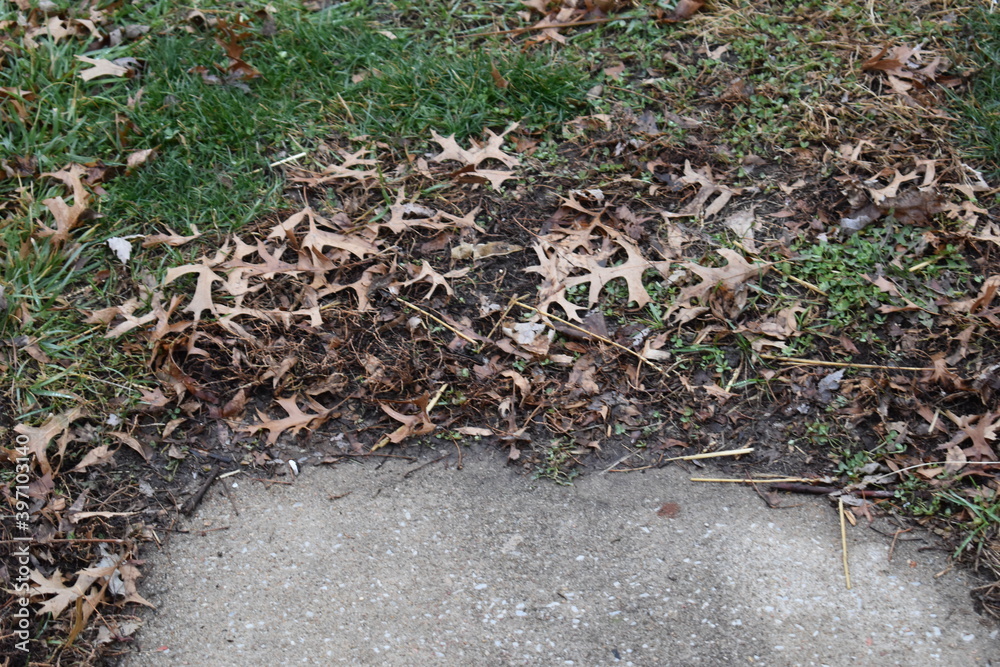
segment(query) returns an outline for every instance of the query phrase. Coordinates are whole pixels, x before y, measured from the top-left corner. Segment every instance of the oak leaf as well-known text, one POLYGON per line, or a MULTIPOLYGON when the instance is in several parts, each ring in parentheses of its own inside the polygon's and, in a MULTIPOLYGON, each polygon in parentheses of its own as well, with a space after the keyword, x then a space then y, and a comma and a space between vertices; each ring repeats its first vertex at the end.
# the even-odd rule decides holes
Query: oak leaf
POLYGON ((295 435, 304 429, 316 428, 327 420, 331 410, 324 408, 315 401, 311 401, 312 408, 320 410, 316 413, 310 414, 302 411, 297 404, 296 396, 277 399, 276 401, 289 416, 274 420, 268 418, 265 414, 258 410, 257 414, 262 423, 243 427, 239 429, 252 434, 266 428, 269 432, 267 443, 273 446, 284 431, 289 430, 295 435))
MULTIPOLYGON (((28 438, 27 446, 29 453, 33 454, 43 474, 51 473, 52 469, 47 457, 46 449, 53 439, 63 434, 73 422, 85 414, 83 408, 77 407, 63 413, 49 417, 41 427, 35 427, 19 424, 14 427, 14 431, 28 438)), ((60 448, 60 454, 64 447, 60 448)))
MULTIPOLYGON (((398 444, 409 437, 429 434, 435 430, 436 426, 430 419, 424 406, 416 415, 405 415, 394 410, 383 403, 379 403, 379 407, 388 415, 403 424, 394 431, 383 438, 378 445, 372 447, 373 452, 381 446, 390 442, 398 444)), ((425 406, 427 401, 421 401, 425 406)))
POLYGON ((649 270, 655 270, 665 277, 670 275, 670 261, 647 261, 636 245, 622 234, 596 221, 582 230, 568 230, 558 229, 540 238, 533 247, 539 259, 539 264, 524 270, 544 276, 539 292, 539 310, 546 312, 552 304, 559 305, 570 319, 580 320, 579 311, 586 309, 567 300, 565 289, 589 283, 587 306, 597 303, 601 292, 609 281, 623 279, 628 287, 628 300, 636 303, 637 307, 643 307, 652 300, 643 284, 643 274, 649 270), (605 236, 604 248, 595 250, 593 231, 602 230, 605 236), (626 260, 617 265, 612 264, 612 258, 620 249, 626 253, 626 260), (572 275, 582 271, 584 275, 572 275))
POLYGON ((449 296, 453 295, 454 291, 442 275, 435 270, 425 261, 419 269, 416 265, 410 264, 406 268, 413 278, 400 284, 400 286, 406 286, 420 282, 430 283, 431 287, 423 298, 425 300, 429 299, 438 287, 443 287, 449 296))
POLYGON ((494 169, 480 169, 480 163, 490 159, 497 160, 510 169, 520 165, 520 161, 515 156, 504 153, 502 147, 505 136, 520 126, 515 122, 499 135, 487 129, 488 140, 483 144, 477 144, 473 142, 473 146, 467 150, 459 146, 453 135, 444 138, 432 129, 432 141, 441 145, 442 151, 431 159, 436 162, 455 161, 467 166, 454 174, 460 182, 478 182, 489 181, 494 190, 499 190, 504 181, 514 177, 513 172, 494 169))
POLYGON ((129 74, 130 69, 105 59, 93 58, 81 55, 76 55, 75 58, 92 66, 90 69, 80 71, 78 75, 82 80, 87 81, 103 76, 122 77, 129 74))
POLYGON ((344 285, 332 284, 318 292, 318 298, 322 298, 330 294, 339 292, 346 289, 353 289, 358 298, 358 311, 363 312, 371 309, 369 295, 375 289, 377 277, 386 275, 390 269, 384 264, 378 264, 364 270, 360 278, 352 283, 344 285))
POLYGON ((948 410, 943 413, 959 428, 959 432, 948 442, 938 447, 947 450, 963 442, 967 439, 971 440, 972 446, 964 450, 965 457, 972 461, 997 461, 997 456, 988 441, 996 440, 1000 424, 1000 412, 987 412, 982 415, 972 415, 958 416, 948 410))
POLYGON ((377 160, 362 157, 371 151, 366 148, 350 154, 343 150, 339 151, 344 161, 339 164, 331 164, 324 168, 323 172, 316 176, 291 178, 292 181, 305 183, 312 186, 317 186, 341 179, 346 179, 361 183, 377 178, 378 174, 377 168, 370 168, 366 169, 363 167, 375 167, 377 160))
POLYGON ((450 160, 457 161, 465 165, 478 165, 486 159, 496 159, 509 168, 519 166, 520 162, 516 157, 504 153, 501 148, 505 136, 519 127, 519 123, 514 123, 498 136, 487 128, 488 139, 484 145, 475 145, 469 150, 462 149, 455 140, 453 134, 448 137, 443 137, 432 130, 432 140, 444 149, 432 159, 436 162, 442 162, 450 160))
POLYGON ((378 254, 378 247, 370 241, 354 235, 346 235, 320 229, 319 223, 329 227, 329 223, 307 206, 304 210, 285 221, 280 227, 286 228, 290 221, 304 217, 308 219, 309 230, 301 241, 301 248, 310 253, 312 257, 313 264, 318 268, 329 270, 335 268, 335 264, 326 254, 326 248, 333 248, 349 255, 362 259, 367 255, 378 254))
POLYGON ((37 597, 51 595, 41 606, 37 611, 41 614, 50 613, 55 619, 65 610, 67 606, 85 594, 92 584, 103 576, 108 576, 116 569, 112 566, 95 573, 90 569, 81 570, 78 574, 76 581, 70 586, 65 586, 63 574, 57 568, 51 577, 47 578, 37 569, 32 571, 28 577, 37 585, 31 587, 30 597, 37 597))
POLYGON ((184 310, 193 313, 194 321, 199 321, 202 313, 206 310, 216 315, 217 309, 212 298, 212 285, 216 282, 226 282, 223 278, 213 271, 208 265, 204 264, 192 264, 169 268, 162 284, 167 285, 179 277, 191 273, 198 273, 198 279, 193 297, 184 310))
POLYGON ((42 175, 58 179, 71 188, 73 195, 73 205, 71 206, 60 196, 43 200, 42 204, 48 208, 56 222, 55 229, 39 224, 41 237, 51 237, 54 243, 59 244, 69 240, 71 231, 79 225, 81 218, 88 208, 89 195, 83 185, 82 176, 87 172, 80 164, 71 164, 70 168, 42 175))
POLYGON ((695 285, 684 288, 679 296, 678 303, 688 305, 694 300, 704 303, 709 292, 715 288, 721 286, 734 292, 747 281, 764 273, 770 265, 762 263, 756 264, 748 263, 741 254, 731 249, 723 248, 716 251, 727 260, 727 265, 720 267, 706 267, 693 262, 685 262, 681 264, 703 279, 695 285))

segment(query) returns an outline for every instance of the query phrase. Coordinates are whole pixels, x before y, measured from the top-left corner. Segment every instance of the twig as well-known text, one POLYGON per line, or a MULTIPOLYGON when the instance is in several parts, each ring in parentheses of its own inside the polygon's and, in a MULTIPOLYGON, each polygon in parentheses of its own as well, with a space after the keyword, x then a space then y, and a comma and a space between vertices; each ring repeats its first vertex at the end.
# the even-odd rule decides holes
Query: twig
POLYGON ((210 486, 221 472, 221 466, 217 463, 212 469, 196 493, 192 497, 187 500, 181 510, 183 514, 187 515, 191 514, 201 501, 210 486))
POLYGON ((221 483, 221 487, 224 495, 226 496, 230 503, 236 516, 240 516, 240 513, 235 501, 225 483, 221 483))
POLYGON ((521 34, 527 32, 548 29, 556 29, 605 23, 618 20, 634 20, 648 17, 608 17, 604 18, 592 19, 582 21, 544 25, 538 24, 533 26, 499 31, 495 31, 458 35, 459 37, 468 38, 473 38, 504 35, 511 34, 521 34))
POLYGON ((608 468, 598 474, 604 474, 610 472, 628 472, 632 469, 618 469, 616 467, 637 453, 631 451, 626 455, 619 459, 608 468))
POLYGON ((302 152, 295 155, 290 156, 278 161, 272 163, 268 165, 269 168, 273 168, 294 160, 304 157, 309 153, 305 152, 302 152))
POLYGON ((274 484, 293 485, 294 482, 279 480, 262 478, 256 477, 252 477, 251 480, 255 481, 259 481, 266 484, 274 484))
POLYGON ((538 314, 543 318, 551 318, 571 328, 619 349, 637 358, 640 362, 648 365, 661 373, 666 373, 663 369, 633 350, 615 342, 607 338, 594 333, 569 321, 558 316, 543 312, 536 308, 524 303, 519 300, 515 300, 514 303, 521 307, 532 311, 538 314))
POLYGON ((202 536, 209 532, 214 532, 224 530, 228 530, 230 526, 222 526, 222 527, 199 529, 195 530, 185 529, 180 529, 168 527, 165 530, 176 533, 187 534, 198 534, 202 536))
POLYGON ((677 461, 679 460, 686 461, 731 456, 737 456, 753 452, 755 448, 743 448, 739 449, 729 450, 722 451, 683 456, 667 458, 662 460, 662 462, 677 461))
POLYGON ((787 478, 765 479, 714 478, 690 478, 690 481, 695 482, 739 483, 743 484, 750 483, 762 483, 767 484, 771 483, 792 482, 800 482, 807 483, 817 481, 808 478, 788 477, 787 478))
MULTIPOLYGON (((500 317, 487 336, 487 340, 492 340, 494 334, 501 325, 512 307, 518 302, 519 298, 518 295, 510 298, 506 307, 500 317)), ((477 354, 481 352, 487 341, 483 341, 475 351, 477 354)))
POLYGON ((340 499, 345 497, 351 494, 352 492, 353 491, 349 491, 338 495, 328 495, 328 500, 332 501, 340 499))
POLYGON ((751 482, 752 487, 755 492, 766 504, 770 509, 779 509, 777 508, 785 509, 780 504, 780 502, 773 500, 762 492, 758 486, 757 483, 751 482))
POLYGON ((897 530, 894 535, 888 554, 887 561, 891 563, 894 552, 895 547, 900 534, 909 532, 914 529, 912 527, 910 528, 897 530))
POLYGON ((446 454, 438 458, 424 463, 412 469, 404 474, 403 477, 404 479, 409 478, 409 476, 427 466, 440 461, 448 457, 448 455, 446 454))
POLYGON ((474 344, 477 342, 467 335, 461 332, 443 320, 409 302, 397 297, 397 300, 405 306, 418 312, 430 318, 442 326, 450 330, 456 335, 470 343, 474 344))
POLYGON ((429 417, 430 413, 434 408, 449 385, 445 382, 438 390, 429 402, 426 408, 426 413, 429 417))
POLYGON ((844 506, 842 498, 838 498, 838 503, 840 518, 840 522, 842 545, 842 550, 843 564, 847 590, 851 589, 850 573, 849 569, 846 533, 846 526, 844 506))
POLYGON ((765 354, 761 354, 760 357, 764 359, 773 360, 788 364, 802 364, 831 367, 896 371, 912 371, 916 372, 933 371, 933 368, 923 367, 903 367, 828 361, 790 357, 783 357, 775 355, 765 354))
POLYGON ((458 460, 456 467, 459 471, 463 469, 463 453, 460 445, 457 440, 453 440, 456 447, 458 460))
POLYGON ((828 296, 828 293, 816 286, 808 282, 790 274, 788 274, 776 269, 778 273, 789 280, 798 284, 823 296, 828 296))
MULTIPOLYGON (((798 493, 824 495, 846 491, 842 488, 830 485, 821 485, 794 483, 772 483, 772 488, 776 490, 794 493, 798 493)), ((891 491, 874 489, 861 489, 850 492, 861 497, 886 498, 891 498, 895 497, 895 492, 891 491)))
POLYGON ((417 460, 416 457, 392 454, 374 453, 359 453, 357 454, 352 453, 348 454, 340 454, 336 456, 339 458, 368 457, 397 458, 407 460, 412 462, 417 460))
POLYGON ((645 466, 640 468, 622 469, 616 468, 619 464, 630 458, 633 454, 625 456, 603 472, 627 472, 638 471, 651 468, 670 461, 687 461, 720 457, 741 455, 753 452, 754 448, 741 448, 743 449, 730 450, 675 457, 662 459, 655 464, 650 466, 645 466))

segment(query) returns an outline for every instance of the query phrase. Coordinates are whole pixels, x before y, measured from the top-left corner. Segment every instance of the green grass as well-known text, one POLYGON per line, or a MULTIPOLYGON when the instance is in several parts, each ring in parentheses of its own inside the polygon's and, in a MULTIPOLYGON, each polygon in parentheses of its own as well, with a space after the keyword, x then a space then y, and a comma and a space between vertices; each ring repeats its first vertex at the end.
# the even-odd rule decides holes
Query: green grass
MULTIPOLYGON (((819 325, 845 330, 862 330, 885 322, 885 315, 877 310, 883 306, 904 306, 902 297, 917 305, 936 312, 934 301, 942 295, 927 287, 927 283, 949 271, 954 276, 972 277, 972 273, 959 248, 945 243, 936 250, 926 246, 920 235, 903 226, 896 226, 890 217, 883 226, 873 227, 835 242, 803 243, 792 245, 799 257, 787 268, 790 274, 817 286, 827 294, 826 315, 820 317, 819 325), (873 284, 865 275, 874 279, 883 275, 898 288, 901 297, 893 296, 873 284), (915 271, 909 269, 926 262, 926 266, 915 271)), ((952 298, 962 293, 954 285, 952 298)))
POLYGON ((969 17, 966 30, 961 39, 957 40, 956 48, 965 49, 971 56, 969 64, 977 69, 967 95, 953 98, 954 103, 960 113, 967 117, 971 122, 964 126, 963 138, 970 152, 977 158, 987 163, 994 177, 1000 176, 1000 12, 990 12, 984 8, 977 8, 969 17))
MULTIPOLYGON (((10 307, 0 315, 0 336, 24 335, 54 360, 49 366, 22 355, 9 388, 13 399, 26 412, 57 406, 64 400, 111 400, 129 376, 142 373, 134 354, 126 354, 83 324, 80 309, 101 308, 139 294, 137 284, 145 273, 159 274, 165 265, 181 263, 211 246, 178 251, 138 249, 129 266, 122 266, 103 243, 108 237, 162 232, 165 225, 185 235, 199 228, 208 243, 281 206, 283 181, 267 165, 284 156, 364 134, 398 149, 428 150, 431 129, 463 139, 520 121, 530 132, 556 126, 583 111, 587 72, 553 60, 551 55, 490 43, 441 39, 440 33, 385 24, 385 16, 406 17, 408 3, 342 3, 313 14, 288 1, 276 3, 273 34, 265 35, 258 11, 267 3, 201 3, 198 8, 249 33, 242 58, 262 75, 233 85, 208 85, 192 68, 202 66, 213 72, 228 61, 213 28, 185 21, 173 2, 119 7, 113 18, 120 26, 142 22, 152 28, 143 38, 99 51, 86 51, 88 39, 38 37, 38 49, 16 49, 0 69, 0 86, 28 92, 0 105, 6 131, 0 135, 0 153, 36 162, 39 173, 56 171, 71 162, 104 165, 123 171, 129 153, 155 147, 158 156, 138 169, 102 184, 107 192, 90 203, 101 218, 82 224, 64 249, 36 237, 36 222, 51 220, 42 200, 68 193, 53 179, 0 181, 0 195, 11 199, 0 235, 0 280, 10 307), (77 74, 88 66, 73 57, 83 53, 92 58, 135 58, 140 64, 132 78, 100 78, 85 83, 77 74), (509 84, 500 88, 493 78, 494 67, 509 84), (397 40, 380 33, 390 26, 397 40)), ((436 26, 449 14, 440 6, 423 10, 437 12, 436 26)), ((10 10, 0 13, 0 20, 15 18, 10 10)))

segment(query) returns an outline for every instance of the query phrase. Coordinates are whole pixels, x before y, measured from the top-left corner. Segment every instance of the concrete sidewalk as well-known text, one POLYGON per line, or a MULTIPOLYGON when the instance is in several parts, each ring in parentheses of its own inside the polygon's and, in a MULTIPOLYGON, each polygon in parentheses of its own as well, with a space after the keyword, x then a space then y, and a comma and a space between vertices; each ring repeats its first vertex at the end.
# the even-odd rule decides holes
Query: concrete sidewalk
POLYGON ((160 608, 149 615, 129 665, 231 665, 342 664, 381 665, 983 665, 1000 663, 998 631, 973 612, 966 577, 954 569, 935 579, 949 564, 939 550, 917 551, 929 541, 899 542, 889 563, 890 541, 863 525, 848 528, 853 590, 845 590, 837 513, 827 501, 793 495, 782 498, 789 509, 768 509, 752 491, 732 485, 696 484, 679 468, 624 474, 589 474, 569 488, 521 477, 485 451, 458 471, 440 462, 421 468, 403 461, 305 470, 293 486, 265 485, 236 476, 216 483, 187 527, 229 529, 174 537, 163 553, 151 553, 143 593, 160 608), (217 487, 229 486, 231 501, 217 487))

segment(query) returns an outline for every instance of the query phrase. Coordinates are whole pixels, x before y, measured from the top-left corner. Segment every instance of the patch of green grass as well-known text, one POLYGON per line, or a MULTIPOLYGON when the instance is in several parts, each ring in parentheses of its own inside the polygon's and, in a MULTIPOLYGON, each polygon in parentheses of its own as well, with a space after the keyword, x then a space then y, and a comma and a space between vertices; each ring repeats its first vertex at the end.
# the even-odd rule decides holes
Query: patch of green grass
POLYGON ((966 536, 953 554, 953 558, 959 558, 965 550, 978 552, 995 535, 1000 524, 1000 502, 996 501, 990 502, 982 497, 972 499, 964 497, 954 490, 935 494, 944 501, 965 511, 966 520, 961 525, 962 533, 966 536))
POLYGON ((554 439, 541 453, 541 461, 533 474, 535 479, 548 479, 558 484, 567 486, 572 485, 573 480, 580 473, 574 467, 576 453, 573 443, 564 439, 554 439))
POLYGON ((838 330, 862 330, 884 323, 886 315, 878 310, 883 306, 904 306, 907 300, 928 311, 927 317, 938 310, 933 301, 942 295, 930 289, 927 282, 949 273, 968 279, 972 273, 958 247, 944 243, 935 250, 925 244, 924 238, 905 226, 896 227, 890 217, 886 228, 869 228, 841 240, 794 244, 792 249, 798 253, 797 260, 788 264, 788 273, 818 287, 827 293, 826 312, 817 326, 832 326, 838 330), (895 296, 872 283, 882 275, 897 288, 900 296, 895 296), (918 270, 910 270, 919 265, 918 270))
MULTIPOLYGON (((110 48, 87 52, 89 38, 37 36, 38 48, 23 48, 15 38, 0 71, 0 86, 27 92, 0 102, 6 132, 0 135, 0 154, 37 163, 37 172, 54 172, 71 162, 109 166, 124 173, 127 156, 140 149, 157 149, 154 160, 102 183, 106 193, 92 198, 91 207, 101 216, 74 229, 72 241, 59 249, 37 235, 37 221, 52 224, 42 200, 68 194, 54 179, 0 180, 0 194, 11 198, 0 235, 0 279, 9 307, 0 314, 0 336, 23 335, 53 360, 51 365, 21 354, 9 386, 13 399, 28 412, 65 400, 108 401, 143 370, 136 360, 84 326, 80 310, 102 308, 138 295, 141 278, 185 261, 264 213, 281 208, 283 182, 267 165, 284 156, 316 148, 320 143, 363 134, 407 150, 429 148, 430 129, 464 139, 520 121, 531 131, 558 125, 583 109, 586 73, 537 52, 526 53, 499 42, 442 40, 434 31, 391 26, 397 39, 388 37, 376 17, 400 11, 402 4, 346 2, 312 14, 291 1, 272 3, 273 30, 259 13, 268 3, 215 3, 198 6, 205 15, 223 19, 244 33, 242 59, 261 73, 258 78, 211 85, 193 67, 223 78, 227 60, 220 31, 199 21, 187 21, 175 4, 161 0, 139 6, 125 5, 109 10, 117 26, 139 23, 151 26, 145 36, 110 48), (144 251, 136 245, 132 261, 123 267, 103 243, 108 237, 163 232, 165 225, 184 235, 200 229, 208 246, 144 251), (83 81, 78 74, 88 67, 74 56, 107 59, 134 58, 134 76, 83 81), (497 85, 494 68, 508 85, 497 85)), ((441 5, 437 10, 437 26, 450 15, 441 5)), ((13 10, 0 10, 0 20, 16 20, 13 10)), ((77 11, 66 4, 66 19, 77 11)))
POLYGON ((973 156, 988 163, 994 176, 1000 175, 1000 11, 990 11, 980 6, 968 16, 966 31, 961 39, 957 41, 956 48, 969 54, 971 58, 971 65, 978 69, 966 96, 953 98, 953 104, 972 122, 959 126, 963 138, 973 156))

